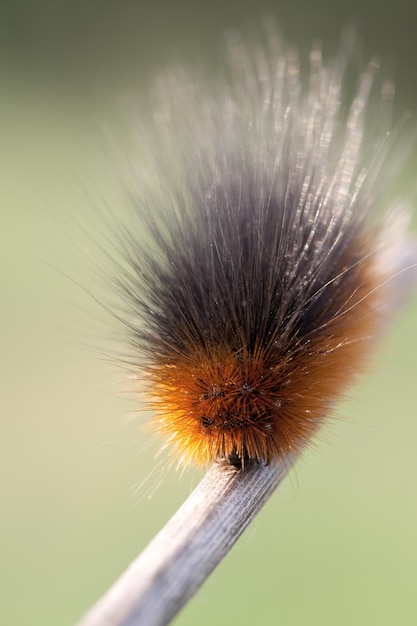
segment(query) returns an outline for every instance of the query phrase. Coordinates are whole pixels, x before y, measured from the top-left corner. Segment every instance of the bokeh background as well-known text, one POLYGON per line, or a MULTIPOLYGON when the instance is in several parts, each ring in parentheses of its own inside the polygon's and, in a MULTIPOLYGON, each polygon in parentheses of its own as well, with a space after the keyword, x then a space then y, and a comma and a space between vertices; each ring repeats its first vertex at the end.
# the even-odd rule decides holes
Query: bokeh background
MULTIPOLYGON (((108 587, 176 509, 200 478, 197 472, 169 473, 151 498, 140 484, 155 465, 153 448, 145 449, 137 422, 125 418, 135 407, 122 393, 124 374, 109 357, 112 321, 94 301, 96 272, 94 235, 101 204, 124 210, 108 176, 108 143, 102 136, 117 137, 119 104, 147 89, 152 76, 164 67, 175 49, 186 56, 192 49, 209 59, 225 30, 273 13, 287 39, 307 50, 313 38, 321 37, 330 51, 336 48, 342 27, 354 22, 364 42, 364 55, 377 53, 397 86, 396 111, 417 110, 416 52, 417 1, 413 0, 330 0, 173 2, 23 1, 0 5, 0 241, 0 499, 0 623, 6 626, 71 626, 108 587)), ((339 409, 323 444, 305 456, 227 558, 175 621, 176 626, 224 624, 345 625, 411 626, 417 623, 416 594, 417 574, 417 375, 417 305, 415 297, 391 332, 375 361, 374 371, 339 409)), ((417 166, 416 150, 398 187, 411 194, 417 166)))

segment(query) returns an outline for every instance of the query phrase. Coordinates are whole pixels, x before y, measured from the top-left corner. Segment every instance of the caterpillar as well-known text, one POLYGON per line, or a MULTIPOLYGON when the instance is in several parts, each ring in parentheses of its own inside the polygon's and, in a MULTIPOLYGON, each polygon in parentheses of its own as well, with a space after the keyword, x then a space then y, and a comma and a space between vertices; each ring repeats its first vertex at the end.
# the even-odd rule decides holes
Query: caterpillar
POLYGON ((212 73, 181 68, 170 71, 159 83, 148 130, 156 182, 139 184, 142 193, 131 193, 134 222, 122 235, 126 270, 115 281, 131 313, 125 317, 134 356, 131 363, 140 380, 144 381, 154 429, 182 463, 206 464, 223 458, 239 468, 251 460, 263 463, 278 461, 289 453, 300 454, 316 436, 327 416, 368 362, 391 310, 409 288, 407 267, 415 264, 415 250, 407 229, 409 206, 402 201, 385 206, 388 184, 399 168, 383 113, 391 97, 390 83, 382 84, 382 97, 375 94, 376 61, 371 61, 364 72, 351 72, 352 37, 347 37, 334 61, 324 63, 319 44, 312 47, 309 70, 305 71, 297 55, 272 28, 250 44, 235 34, 229 37, 222 66, 212 73))

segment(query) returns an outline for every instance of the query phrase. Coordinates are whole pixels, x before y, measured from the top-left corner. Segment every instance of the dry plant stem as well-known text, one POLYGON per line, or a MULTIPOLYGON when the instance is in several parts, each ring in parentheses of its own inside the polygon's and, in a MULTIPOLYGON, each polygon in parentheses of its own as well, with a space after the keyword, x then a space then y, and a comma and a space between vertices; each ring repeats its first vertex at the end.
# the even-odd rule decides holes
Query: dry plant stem
POLYGON ((211 467, 201 482, 167 524, 82 620, 78 626, 160 626, 168 624, 201 585, 228 552, 259 511, 293 464, 294 458, 289 457, 279 464, 262 465, 252 462, 243 470, 237 470, 230 465, 216 464, 211 467))

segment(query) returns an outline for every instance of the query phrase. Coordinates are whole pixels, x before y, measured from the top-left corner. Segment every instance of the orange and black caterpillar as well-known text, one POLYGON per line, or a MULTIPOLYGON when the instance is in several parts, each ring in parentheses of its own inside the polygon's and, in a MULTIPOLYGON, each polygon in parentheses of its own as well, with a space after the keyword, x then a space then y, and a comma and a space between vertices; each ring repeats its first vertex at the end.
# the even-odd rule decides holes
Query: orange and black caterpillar
POLYGON ((399 294, 393 276, 402 271, 409 248, 402 212, 391 206, 379 221, 374 218, 383 205, 386 180, 394 174, 387 150, 386 129, 364 135, 367 125, 374 126, 377 107, 368 105, 375 71, 374 63, 357 79, 357 89, 344 114, 341 103, 345 95, 345 67, 351 54, 342 50, 334 63, 324 66, 318 46, 313 48, 308 79, 303 77, 296 54, 284 47, 276 33, 249 47, 235 38, 229 43, 225 68, 209 81, 178 69, 164 78, 157 100, 151 133, 158 183, 146 190, 145 200, 133 199, 139 221, 125 237, 125 254, 130 268, 118 283, 134 314, 128 321, 133 349, 146 358, 133 358, 133 366, 144 374, 155 428, 179 454, 181 461, 204 463, 225 458, 239 467, 251 459, 267 463, 303 450, 317 432, 327 414, 362 369, 378 335, 390 301, 399 294))

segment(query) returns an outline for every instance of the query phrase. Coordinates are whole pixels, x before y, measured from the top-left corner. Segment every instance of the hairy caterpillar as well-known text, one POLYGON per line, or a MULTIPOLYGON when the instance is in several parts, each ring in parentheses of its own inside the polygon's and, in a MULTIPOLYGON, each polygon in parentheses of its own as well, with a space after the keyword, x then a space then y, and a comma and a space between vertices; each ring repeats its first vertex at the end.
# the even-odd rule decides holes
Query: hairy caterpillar
POLYGON ((309 73, 303 73, 297 55, 271 30, 250 46, 233 36, 228 44, 224 68, 209 79, 180 69, 164 77, 157 95, 150 135, 160 190, 145 189, 146 202, 134 196, 135 227, 123 234, 123 250, 129 269, 116 281, 133 314, 126 318, 131 344, 138 355, 131 363, 146 382, 149 404, 154 412, 153 426, 182 461, 203 464, 223 458, 239 467, 252 459, 269 464, 290 452, 300 454, 320 428, 326 416, 366 364, 392 306, 403 295, 405 270, 416 261, 407 229, 407 210, 398 204, 386 208, 384 200, 388 180, 395 175, 396 162, 386 126, 375 121, 384 98, 373 101, 375 62, 359 75, 353 96, 349 92, 346 67, 351 57, 349 39, 333 63, 323 63, 318 45, 312 48, 309 73))

